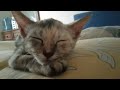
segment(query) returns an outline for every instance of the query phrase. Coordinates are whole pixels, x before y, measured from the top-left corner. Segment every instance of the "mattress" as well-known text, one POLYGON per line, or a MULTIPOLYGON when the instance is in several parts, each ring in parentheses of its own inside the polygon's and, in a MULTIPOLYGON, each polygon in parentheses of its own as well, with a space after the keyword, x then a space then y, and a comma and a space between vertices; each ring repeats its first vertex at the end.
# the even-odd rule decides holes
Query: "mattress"
MULTIPOLYGON (((37 75, 32 73, 15 70, 12 69, 7 66, 7 63, 5 67, 0 70, 0 79, 120 79, 120 38, 109 37, 105 37, 103 38, 95 38, 91 39, 79 40, 78 41, 75 48, 71 53, 66 59, 68 62, 68 67, 67 71, 66 71, 62 74, 57 76, 51 77, 45 77, 41 75, 37 75)), ((13 52, 14 48, 13 43, 15 42, 8 42, 2 44, 6 44, 6 46, 7 47, 9 48, 3 48, 6 47, 3 45, 0 44, 0 52, 7 50, 9 50, 9 54, 6 52, 8 55, 3 56, 5 57, 5 59, 10 56, 11 52, 13 52), (4 50, 2 49, 6 49, 4 50), (9 43, 7 44, 6 43, 9 43)), ((6 60, 1 60, 1 62, 0 63, 2 66, 3 62, 5 65, 6 61, 5 63, 6 60)), ((1 59, 1 55, 0 54, 0 59, 1 59)))

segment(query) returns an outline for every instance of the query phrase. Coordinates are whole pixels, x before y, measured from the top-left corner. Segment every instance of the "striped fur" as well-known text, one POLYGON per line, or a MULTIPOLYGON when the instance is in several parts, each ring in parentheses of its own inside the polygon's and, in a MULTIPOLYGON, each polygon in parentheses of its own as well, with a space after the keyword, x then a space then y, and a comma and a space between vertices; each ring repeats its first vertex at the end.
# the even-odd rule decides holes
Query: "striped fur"
MULTIPOLYGON (((16 42, 16 46, 17 46, 15 51, 9 60, 9 66, 15 69, 16 69, 33 72, 34 73, 41 74, 47 76, 51 76, 58 75, 65 71, 67 67, 67 61, 63 58, 67 56, 68 56, 75 46, 77 39, 78 38, 74 38, 76 34, 75 33, 74 35, 75 31, 73 32, 72 28, 67 25, 66 25, 59 21, 51 18, 52 19, 49 19, 43 20, 39 22, 35 22, 31 24, 23 25, 22 21, 24 22, 24 20, 20 20, 20 22, 17 23, 20 24, 21 28, 24 32, 26 35, 26 36, 22 38, 18 38, 18 39, 16 42), (21 26, 22 24, 24 27, 24 28, 21 26), (23 42, 20 43, 20 40, 21 41, 23 42), (19 42, 19 45, 18 43, 19 42)), ((18 22, 20 19, 19 14, 16 16, 14 16, 18 22), (17 18, 18 16, 19 18, 17 18)), ((19 12, 13 12, 13 16, 14 14, 19 12)), ((25 16, 23 16, 24 18, 22 19, 25 19, 25 16)), ((28 23, 29 23, 29 21, 25 21, 28 23)))

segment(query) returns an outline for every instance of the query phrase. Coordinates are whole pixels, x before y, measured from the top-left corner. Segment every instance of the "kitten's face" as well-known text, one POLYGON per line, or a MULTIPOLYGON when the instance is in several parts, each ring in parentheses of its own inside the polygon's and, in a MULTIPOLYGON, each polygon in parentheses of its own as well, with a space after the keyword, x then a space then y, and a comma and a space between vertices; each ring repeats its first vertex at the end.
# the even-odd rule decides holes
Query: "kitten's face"
POLYGON ((53 19, 49 19, 47 20, 42 21, 39 23, 37 23, 28 27, 27 29, 29 30, 29 34, 27 36, 25 40, 25 46, 28 52, 33 55, 36 60, 41 64, 45 64, 49 62, 53 61, 57 59, 62 58, 70 53, 73 48, 75 45, 76 40, 73 39, 71 34, 68 32, 68 28, 65 25, 58 21, 53 19))
POLYGON ((52 19, 45 20, 38 22, 40 23, 34 22, 32 21, 19 11, 12 11, 12 13, 21 29, 21 35, 23 36, 24 40, 24 44, 26 51, 32 55, 37 61, 39 63, 43 65, 44 64, 48 64, 46 63, 51 62, 57 59, 62 58, 66 55, 69 54, 74 47, 76 42, 83 27, 86 24, 90 17, 90 15, 87 16, 77 21, 70 24, 65 25, 59 21, 52 19))

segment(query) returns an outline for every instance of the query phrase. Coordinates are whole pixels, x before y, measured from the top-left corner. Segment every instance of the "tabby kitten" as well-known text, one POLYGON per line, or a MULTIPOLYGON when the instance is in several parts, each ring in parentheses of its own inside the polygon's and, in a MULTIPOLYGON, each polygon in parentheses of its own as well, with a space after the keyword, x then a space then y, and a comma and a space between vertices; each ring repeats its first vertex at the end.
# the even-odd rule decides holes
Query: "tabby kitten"
POLYGON ((11 68, 22 70, 26 71, 26 70, 31 72, 47 76, 51 76, 58 75, 65 71, 67 67, 67 61, 63 59, 72 51, 75 46, 77 39, 84 25, 86 24, 90 17, 90 15, 89 15, 85 17, 80 20, 73 23, 69 24, 66 25, 59 21, 51 18, 52 19, 41 20, 40 22, 36 22, 32 21, 27 17, 19 11, 12 11, 12 13, 18 24, 20 28, 21 34, 17 40, 16 43, 16 48, 13 54, 10 58, 8 63, 11 68))

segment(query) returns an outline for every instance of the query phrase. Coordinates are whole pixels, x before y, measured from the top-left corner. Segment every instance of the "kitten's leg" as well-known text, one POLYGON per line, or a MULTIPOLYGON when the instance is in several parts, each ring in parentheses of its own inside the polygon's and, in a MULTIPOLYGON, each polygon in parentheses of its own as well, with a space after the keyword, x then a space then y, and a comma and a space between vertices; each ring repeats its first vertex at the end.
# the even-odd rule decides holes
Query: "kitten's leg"
POLYGON ((16 59, 13 63, 12 68, 25 71, 29 71, 29 63, 34 61, 34 60, 33 56, 29 55, 22 55, 16 59))
POLYGON ((64 70, 65 72, 65 70, 67 66, 66 61, 62 60, 57 60, 52 62, 45 65, 41 65, 34 59, 32 55, 25 55, 21 54, 23 53, 23 49, 22 47, 18 49, 17 49, 10 59, 9 60, 9 66, 15 69, 20 69, 26 71, 24 70, 29 70, 31 72, 38 73, 36 74, 41 74, 47 76, 52 76, 62 73, 64 70))
POLYGON ((50 76, 54 74, 52 69, 51 68, 49 64, 45 65, 41 65, 30 55, 22 55, 15 60, 14 61, 13 63, 12 61, 12 68, 19 70, 28 71, 38 74, 41 74, 46 76, 50 76))
POLYGON ((38 63, 33 57, 34 56, 28 55, 22 55, 15 60, 14 61, 12 65, 12 68, 19 70, 28 71, 35 73, 40 74, 47 76, 49 76, 50 75, 52 71, 49 65, 45 65, 43 66, 38 63))
POLYGON ((62 73, 66 70, 67 66, 67 62, 64 60, 57 60, 55 61, 45 65, 41 65, 38 63, 36 62, 38 61, 33 61, 28 64, 29 70, 30 71, 35 73, 40 74, 47 76, 53 76, 58 75, 62 73))
POLYGON ((50 66, 50 67, 54 73, 52 74, 54 75, 58 75, 64 72, 67 68, 67 61, 63 60, 59 59, 61 60, 57 60, 51 63, 50 66))
POLYGON ((8 63, 10 67, 13 67, 14 65, 15 60, 21 56, 23 54, 24 50, 23 46, 20 46, 20 47, 16 49, 11 57, 9 58, 8 63))
POLYGON ((19 56, 17 59, 16 57, 16 61, 15 59, 12 65, 12 68, 20 70, 34 72, 32 73, 42 74, 46 76, 48 75, 49 71, 51 71, 49 66, 47 65, 43 66, 38 63, 33 57, 32 55, 23 55, 19 56))
POLYGON ((57 60, 51 63, 45 65, 41 65, 30 55, 24 55, 20 56, 16 61, 15 59, 13 68, 16 69, 27 71, 29 71, 37 74, 41 74, 45 76, 53 76, 58 75, 65 71, 67 67, 66 61, 62 60, 58 61, 57 60))

